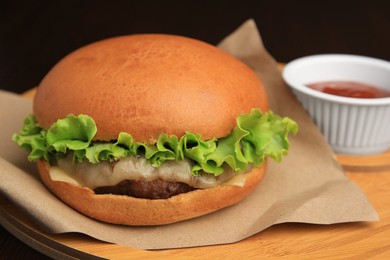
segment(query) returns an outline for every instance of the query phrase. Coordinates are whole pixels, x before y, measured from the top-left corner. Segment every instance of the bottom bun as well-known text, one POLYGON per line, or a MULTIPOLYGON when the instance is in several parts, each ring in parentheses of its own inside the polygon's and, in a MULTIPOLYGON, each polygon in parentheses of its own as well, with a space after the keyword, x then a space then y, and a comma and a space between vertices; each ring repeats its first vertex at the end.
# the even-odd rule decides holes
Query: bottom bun
POLYGON ((66 182, 52 180, 49 173, 50 169, 50 165, 45 161, 41 159, 37 163, 40 176, 43 182, 54 194, 71 207, 92 218, 105 222, 117 224, 132 225, 159 225, 172 223, 204 215, 239 202, 247 196, 254 189, 264 176, 266 169, 266 163, 259 167, 254 169, 248 173, 243 187, 235 186, 218 186, 208 189, 200 189, 181 194, 165 199, 143 199, 123 195, 103 194, 96 194, 90 188, 77 186, 66 182))

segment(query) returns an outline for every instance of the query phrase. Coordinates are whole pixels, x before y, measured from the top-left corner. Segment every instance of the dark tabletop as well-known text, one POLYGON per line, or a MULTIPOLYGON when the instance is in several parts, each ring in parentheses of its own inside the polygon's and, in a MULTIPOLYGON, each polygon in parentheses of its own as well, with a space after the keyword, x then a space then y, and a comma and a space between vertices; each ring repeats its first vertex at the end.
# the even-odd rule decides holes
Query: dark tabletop
MULTIPOLYGON (((40 80, 57 61, 70 52, 86 44, 108 37, 137 33, 167 33, 188 36, 216 44, 249 18, 253 18, 259 29, 266 48, 277 61, 284 63, 305 55, 325 53, 346 53, 363 55, 390 60, 390 1, 382 0, 362 1, 358 0, 296 1, 291 0, 225 1, 152 1, 148 0, 140 1, 79 0, 73 1, 34 0, 30 1, 2 0, 0 4, 0 89, 21 93, 39 84, 40 80)), ((0 226, 0 259, 42 259, 42 255, 20 242, 0 226)))

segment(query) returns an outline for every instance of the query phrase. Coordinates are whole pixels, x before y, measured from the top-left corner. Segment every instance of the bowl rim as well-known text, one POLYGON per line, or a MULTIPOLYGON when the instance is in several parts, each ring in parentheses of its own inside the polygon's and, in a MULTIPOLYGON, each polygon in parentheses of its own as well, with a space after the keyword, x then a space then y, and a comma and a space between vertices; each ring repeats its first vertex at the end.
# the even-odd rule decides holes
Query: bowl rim
POLYGON ((367 64, 382 67, 390 71, 390 62, 382 59, 359 55, 349 54, 316 54, 295 59, 287 63, 284 67, 282 72, 282 76, 284 80, 287 85, 296 90, 304 93, 310 96, 313 96, 320 99, 339 103, 355 105, 365 105, 369 106, 386 105, 390 105, 390 97, 376 98, 356 98, 339 96, 325 93, 312 89, 308 87, 303 84, 295 82, 292 78, 293 72, 296 68, 309 63, 350 61, 355 62, 362 64, 367 64))

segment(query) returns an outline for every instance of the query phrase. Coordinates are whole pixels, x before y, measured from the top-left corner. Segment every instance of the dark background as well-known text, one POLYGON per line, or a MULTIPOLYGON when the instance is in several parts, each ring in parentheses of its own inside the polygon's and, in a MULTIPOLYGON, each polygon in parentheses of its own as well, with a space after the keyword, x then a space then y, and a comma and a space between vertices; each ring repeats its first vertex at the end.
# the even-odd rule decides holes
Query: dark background
MULTIPOLYGON (((56 62, 70 52, 88 43, 108 37, 136 33, 171 33, 197 38, 213 44, 217 43, 248 19, 253 18, 257 24, 266 47, 273 57, 283 63, 302 56, 323 53, 346 53, 370 56, 390 60, 390 0, 354 1, 350 0, 302 1, 297 0, 219 1, 171 1, 167 0, 157 1, 80 0, 76 1, 33 0, 29 1, 0 0, 0 88, 20 93, 38 85, 41 79, 56 62)), ((20 242, 0 227, 0 259, 42 259, 42 255, 20 242)))
POLYGON ((295 58, 311 54, 328 53, 347 53, 365 55, 390 60, 390 1, 373 0, 369 1, 352 0, 302 1, 297 0, 235 1, 149 1, 111 1, 107 0, 85 1, 57 1, 51 0, 28 1, 2 0, 0 6, 0 88, 20 93, 38 84, 42 78, 57 61, 73 50, 94 41, 113 36, 137 33, 172 33, 197 38, 213 44, 217 43, 249 18, 253 18, 257 24, 267 49, 279 62, 287 62, 295 58))

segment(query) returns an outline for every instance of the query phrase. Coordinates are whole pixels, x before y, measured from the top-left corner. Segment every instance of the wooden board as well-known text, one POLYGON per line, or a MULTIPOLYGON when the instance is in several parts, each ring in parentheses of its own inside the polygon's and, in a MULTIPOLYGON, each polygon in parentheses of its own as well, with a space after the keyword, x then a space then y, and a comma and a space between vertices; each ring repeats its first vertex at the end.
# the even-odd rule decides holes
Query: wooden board
POLYGON ((366 155, 367 156, 361 155, 354 155, 338 154, 337 159, 344 168, 345 170, 355 172, 365 172, 386 171, 390 171, 390 150, 382 154, 366 155))
MULTIPOLYGON (((9 201, 3 198, 0 199, 0 223, 15 236, 31 247, 53 258, 70 259, 74 258, 93 259, 105 258, 114 259, 141 259, 168 258, 172 259, 219 258, 238 259, 252 257, 280 257, 284 256, 302 259, 325 258, 354 258, 358 259, 375 258, 381 259, 390 258, 390 155, 390 151, 383 154, 367 156, 359 156, 337 155, 337 158, 346 170, 347 176, 360 187, 378 212, 381 220, 377 222, 363 223, 350 223, 330 225, 318 225, 291 223, 272 226, 266 230, 237 243, 222 245, 191 248, 162 250, 148 251, 101 242, 84 235, 75 233, 55 235, 46 233, 41 230, 9 201)), ((26 95, 33 95, 33 91, 26 95)))

